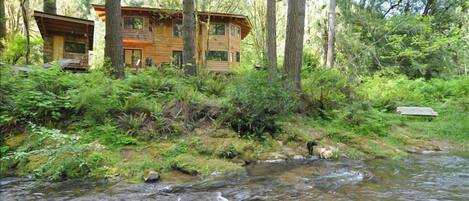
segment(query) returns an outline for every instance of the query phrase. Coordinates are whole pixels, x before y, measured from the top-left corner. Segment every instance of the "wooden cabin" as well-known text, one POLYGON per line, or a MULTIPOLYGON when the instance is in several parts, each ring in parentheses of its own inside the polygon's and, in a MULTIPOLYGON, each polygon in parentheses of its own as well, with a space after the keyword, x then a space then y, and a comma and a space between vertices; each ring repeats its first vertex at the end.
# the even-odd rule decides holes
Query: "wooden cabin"
MULTIPOLYGON (((122 29, 124 53, 124 58, 126 66, 132 68, 141 68, 166 64, 172 64, 176 66, 182 66, 183 43, 182 34, 182 10, 173 10, 143 7, 122 7, 122 29)), ((249 33, 251 29, 251 24, 246 16, 222 13, 197 12, 198 23, 196 27, 196 63, 202 66, 206 66, 208 70, 220 72, 228 72, 230 68, 239 66, 241 58, 241 40, 245 38, 249 33)), ((102 5, 93 5, 94 9, 101 20, 105 21, 105 7, 102 5)))
POLYGON ((38 11, 34 11, 34 17, 41 34, 44 41, 43 47, 44 63, 55 61, 58 61, 61 66, 65 69, 80 71, 84 71, 88 69, 89 63, 89 50, 93 50, 94 23, 93 21, 82 19, 59 15, 46 13, 38 11))

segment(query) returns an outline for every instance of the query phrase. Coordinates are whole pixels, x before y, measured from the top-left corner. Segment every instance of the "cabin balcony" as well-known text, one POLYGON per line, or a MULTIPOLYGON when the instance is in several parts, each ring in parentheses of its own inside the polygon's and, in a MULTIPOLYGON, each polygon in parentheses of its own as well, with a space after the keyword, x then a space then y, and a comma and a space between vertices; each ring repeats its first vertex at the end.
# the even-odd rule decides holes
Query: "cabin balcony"
POLYGON ((153 42, 153 40, 152 33, 148 31, 143 31, 127 30, 123 29, 122 32, 122 36, 124 41, 143 41, 141 42, 148 41, 153 42))

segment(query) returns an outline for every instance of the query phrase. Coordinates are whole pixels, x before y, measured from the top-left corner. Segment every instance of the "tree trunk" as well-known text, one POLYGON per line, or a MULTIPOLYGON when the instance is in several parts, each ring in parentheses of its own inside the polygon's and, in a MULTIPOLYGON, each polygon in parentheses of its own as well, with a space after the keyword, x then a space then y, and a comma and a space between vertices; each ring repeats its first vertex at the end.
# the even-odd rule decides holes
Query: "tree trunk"
POLYGON ((335 30, 336 24, 336 0, 330 0, 329 17, 329 21, 328 40, 328 44, 327 57, 326 66, 329 68, 333 68, 334 64, 335 56, 335 36, 336 28, 335 30))
POLYGON ((28 13, 29 5, 29 0, 21 0, 20 4, 22 12, 24 28, 25 28, 26 39, 27 41, 26 45, 25 62, 26 64, 30 64, 29 58, 30 52, 30 41, 29 22, 29 11, 28 13))
POLYGON ((321 27, 322 29, 321 33, 322 37, 322 55, 321 61, 324 66, 328 65, 327 64, 327 60, 328 46, 328 31, 327 20, 329 19, 324 19, 323 26, 321 27))
POLYGON ((302 64, 303 56, 304 24, 305 26, 305 0, 288 0, 288 8, 287 25, 285 46, 284 63, 284 67, 287 74, 287 78, 290 80, 291 84, 290 88, 294 91, 301 91, 301 82, 300 73, 302 64))
POLYGON ((105 0, 106 19, 105 24, 106 24, 105 45, 105 57, 110 59, 110 61, 114 69, 113 71, 115 78, 120 79, 124 79, 125 77, 124 67, 123 52, 122 40, 121 25, 121 7, 120 0, 105 0))
POLYGON ((190 75, 191 76, 196 75, 197 71, 197 67, 195 61, 195 29, 194 0, 184 0, 183 3, 183 46, 184 44, 183 51, 183 63, 186 75, 190 75))
POLYGON ((266 45, 267 44, 268 63, 268 67, 272 74, 277 72, 277 52, 276 37, 277 39, 276 32, 276 0, 267 0, 267 13, 266 17, 267 37, 266 45))
MULTIPOLYGON (((0 40, 4 38, 6 35, 6 24, 5 9, 4 0, 0 0, 0 40)), ((4 48, 2 46, 0 43, 0 50, 4 48)))
POLYGON ((56 0, 43 0, 43 10, 45 13, 56 14, 57 14, 56 4, 56 0))
POLYGON ((429 15, 431 11, 433 6, 434 0, 427 0, 427 1, 424 8, 423 15, 429 15))
POLYGON ((359 7, 360 5, 360 8, 364 9, 366 5, 366 0, 360 0, 359 7))

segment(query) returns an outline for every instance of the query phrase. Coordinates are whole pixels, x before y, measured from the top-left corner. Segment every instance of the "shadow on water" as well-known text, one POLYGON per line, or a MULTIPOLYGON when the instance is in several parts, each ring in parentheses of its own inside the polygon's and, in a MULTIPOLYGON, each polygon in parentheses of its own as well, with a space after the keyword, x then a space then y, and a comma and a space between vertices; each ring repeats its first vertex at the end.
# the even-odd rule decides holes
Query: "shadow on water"
POLYGON ((41 182, 20 178, 4 178, 0 180, 0 193, 2 200, 214 200, 218 201, 231 200, 374 200, 467 200, 469 196, 469 157, 462 155, 435 154, 415 155, 405 160, 397 161, 383 159, 367 161, 340 160, 336 161, 317 160, 313 161, 293 161, 285 163, 263 163, 247 166, 244 173, 209 179, 202 181, 174 172, 162 177, 164 182, 153 184, 129 184, 119 181, 98 181, 74 180, 56 183, 41 182))

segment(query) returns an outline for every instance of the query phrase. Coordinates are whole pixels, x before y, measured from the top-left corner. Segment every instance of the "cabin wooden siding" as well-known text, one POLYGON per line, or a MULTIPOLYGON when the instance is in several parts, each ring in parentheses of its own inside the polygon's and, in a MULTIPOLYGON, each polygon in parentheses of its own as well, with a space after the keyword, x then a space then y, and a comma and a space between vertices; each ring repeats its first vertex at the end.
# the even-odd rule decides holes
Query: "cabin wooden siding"
MULTIPOLYGON (((183 41, 182 37, 175 37, 173 31, 173 23, 181 19, 170 18, 156 22, 152 22, 148 16, 142 15, 137 15, 133 13, 129 14, 123 13, 123 18, 128 17, 143 17, 144 24, 142 30, 129 30, 122 27, 124 49, 137 49, 142 50, 142 67, 145 67, 145 60, 149 57, 154 65, 169 64, 173 62, 173 51, 183 51, 183 41)), ((215 20, 210 23, 221 23, 225 24, 225 35, 209 35, 207 31, 207 23, 202 22, 197 25, 198 31, 196 37, 196 61, 201 67, 206 55, 206 51, 226 51, 228 55, 228 61, 207 61, 207 65, 208 70, 213 71, 226 72, 235 67, 239 67, 239 62, 236 62, 236 52, 240 52, 241 37, 236 37, 231 35, 231 26, 240 26, 227 20, 215 20), (209 37, 208 48, 207 47, 207 37, 209 37), (235 57, 231 58, 233 54, 235 57)))
POLYGON ((88 39, 85 37, 76 36, 68 34, 46 34, 42 36, 44 41, 43 46, 43 56, 44 62, 49 62, 53 61, 53 37, 56 36, 63 36, 64 38, 64 44, 67 42, 74 42, 78 43, 85 44, 86 50, 85 48, 85 53, 76 53, 66 52, 64 46, 63 49, 63 59, 75 59, 80 60, 80 65, 78 66, 71 66, 69 67, 76 68, 87 68, 89 65, 89 48, 88 39))

